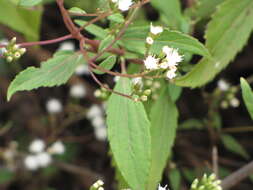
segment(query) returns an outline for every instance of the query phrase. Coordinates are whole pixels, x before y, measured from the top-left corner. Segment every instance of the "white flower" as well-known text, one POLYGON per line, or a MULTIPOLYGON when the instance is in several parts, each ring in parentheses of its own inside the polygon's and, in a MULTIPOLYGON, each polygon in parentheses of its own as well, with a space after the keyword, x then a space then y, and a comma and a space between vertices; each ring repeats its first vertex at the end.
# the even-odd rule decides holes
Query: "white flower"
POLYGON ((146 39, 146 43, 150 45, 151 45, 155 42, 154 41, 152 37, 147 37, 146 39))
POLYGON ((240 101, 236 98, 235 97, 230 100, 230 105, 235 108, 239 106, 240 105, 240 101))
POLYGON ((92 119, 92 124, 95 128, 99 128, 104 125, 105 121, 103 117, 101 116, 97 116, 92 119))
POLYGON ((82 84, 76 84, 72 86, 71 85, 70 91, 70 95, 75 98, 83 98, 86 94, 87 93, 84 85, 82 84))
POLYGON ((58 51, 65 50, 74 51, 75 50, 75 46, 73 42, 69 41, 68 41, 61 43, 58 49, 58 51))
POLYGON ((52 161, 51 155, 50 154, 46 152, 43 152, 38 154, 37 153, 36 158, 38 163, 40 167, 45 167, 49 165, 52 161))
POLYGON ((43 151, 44 151, 45 145, 44 141, 41 140, 41 139, 37 139, 33 141, 32 142, 29 147, 29 151, 33 153, 39 153, 43 151))
POLYGON ((127 11, 133 3, 132 0, 118 0, 118 8, 122 11, 127 11))
POLYGON ((167 186, 166 184, 163 188, 159 183, 158 190, 166 190, 167 186))
POLYGON ((117 3, 119 1, 117 0, 110 0, 114 3, 117 3))
POLYGON ((171 66, 175 66, 180 62, 183 60, 183 56, 179 55, 178 50, 176 49, 171 48, 167 46, 164 46, 163 48, 163 52, 166 52, 165 55, 166 53, 166 57, 167 63, 169 67, 171 66))
POLYGON ((218 82, 218 84, 217 84, 219 89, 222 91, 227 91, 228 90, 230 86, 229 83, 222 79, 221 78, 218 82))
POLYGON ((168 62, 163 62, 158 66, 163 69, 167 69, 169 66, 168 62))
POLYGON ((168 79, 172 79, 176 77, 176 74, 174 70, 168 70, 166 74, 166 75, 168 79))
POLYGON ((158 65, 159 59, 158 59, 151 55, 149 55, 144 61, 145 67, 148 69, 153 70, 158 69, 158 65))
POLYGON ((61 102, 57 99, 53 98, 49 100, 48 100, 46 104, 46 108, 48 112, 52 114, 61 112, 63 108, 61 102))
POLYGON ((96 127, 94 131, 96 139, 100 141, 105 141, 107 137, 107 130, 105 126, 105 124, 102 128, 102 126, 98 128, 97 129, 96 127))
POLYGON ((49 153, 54 154, 63 154, 65 151, 65 146, 64 145, 61 141, 57 141, 51 145, 48 150, 49 153))
POLYGON ((86 75, 90 74, 89 71, 87 64, 81 64, 77 66, 75 70, 75 74, 78 75, 86 75))
POLYGON ((101 107, 95 104, 91 106, 87 113, 87 118, 90 119, 100 116, 104 115, 103 114, 103 111, 101 107))
POLYGON ((151 22, 150 28, 150 32, 155 35, 156 35, 163 32, 163 27, 161 26, 153 26, 151 22))
POLYGON ((142 78, 140 77, 135 77, 137 78, 133 78, 132 81, 133 85, 137 85, 142 86, 143 85, 142 78))
POLYGON ((36 156, 33 155, 29 155, 25 157, 24 162, 24 166, 29 170, 35 170, 39 168, 39 164, 36 156))
POLYGON ((121 76, 115 76, 113 79, 113 80, 115 83, 119 81, 120 77, 121 76))

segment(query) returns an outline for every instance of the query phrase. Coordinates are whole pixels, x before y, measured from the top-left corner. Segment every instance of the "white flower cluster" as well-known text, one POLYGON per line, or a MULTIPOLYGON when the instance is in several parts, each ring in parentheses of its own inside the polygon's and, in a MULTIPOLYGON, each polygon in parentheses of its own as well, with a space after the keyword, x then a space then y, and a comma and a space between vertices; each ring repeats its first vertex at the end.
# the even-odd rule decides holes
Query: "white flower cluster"
POLYGON ((79 84, 75 84, 70 87, 70 96, 74 98, 84 98, 86 96, 87 92, 85 87, 84 84, 78 83, 79 84))
POLYGON ((184 58, 180 55, 179 54, 177 49, 171 48, 168 46, 164 46, 162 50, 165 55, 165 58, 161 60, 161 59, 154 57, 156 56, 150 55, 144 60, 144 64, 147 70, 155 70, 160 69, 167 70, 166 76, 168 79, 172 79, 176 77, 177 66, 179 62, 181 62, 183 59, 184 58))
POLYGON ((96 139, 102 141, 106 140, 107 136, 107 134, 104 116, 104 112, 102 108, 100 106, 96 105, 92 105, 87 114, 87 118, 90 119, 92 124, 94 128, 94 131, 96 139))
POLYGON ((105 183, 101 180, 99 180, 93 184, 90 188, 92 190, 104 190, 104 188, 102 187, 104 184, 105 183))
POLYGON ((112 2, 117 4, 119 10, 124 11, 130 10, 129 9, 133 3, 132 0, 111 0, 112 2))
POLYGON ((63 108, 62 104, 59 100, 55 98, 53 98, 49 99, 46 103, 46 111, 47 109, 48 113, 53 114, 59 113, 61 112, 63 108))
POLYGON ((163 32, 163 27, 161 26, 153 26, 152 22, 150 25, 150 33, 146 39, 146 43, 149 45, 152 45, 153 44, 155 39, 159 34, 163 32))
POLYGON ((163 188, 159 183, 158 190, 166 190, 167 186, 166 184, 163 188))
POLYGON ((29 170, 35 170, 40 168, 47 167, 52 161, 52 157, 50 157, 54 154, 62 154, 65 152, 65 148, 62 142, 61 141, 57 141, 54 143, 46 150, 45 149, 46 146, 44 141, 40 139, 33 140, 29 147, 29 150, 31 154, 27 155, 24 159, 24 166, 29 170))
POLYGON ((192 184, 191 186, 191 190, 222 190, 222 189, 221 185, 220 187, 221 181, 216 179, 216 175, 215 174, 211 174, 208 178, 206 174, 205 173, 201 180, 195 179, 192 184))

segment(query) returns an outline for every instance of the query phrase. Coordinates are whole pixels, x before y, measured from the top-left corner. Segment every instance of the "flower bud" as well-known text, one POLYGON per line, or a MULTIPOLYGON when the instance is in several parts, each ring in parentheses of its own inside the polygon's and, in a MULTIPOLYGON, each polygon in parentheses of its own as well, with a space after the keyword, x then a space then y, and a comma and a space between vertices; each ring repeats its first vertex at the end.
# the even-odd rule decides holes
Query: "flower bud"
POLYGON ((26 48, 20 48, 19 51, 19 52, 22 56, 26 51, 26 48))
POLYGON ((140 97, 141 101, 147 101, 148 99, 149 98, 145 95, 143 95, 140 97))
POLYGON ((21 56, 22 55, 18 52, 17 51, 14 55, 15 59, 19 59, 21 56))
POLYGON ((149 96, 151 93, 152 92, 151 89, 146 89, 143 94, 147 96, 149 96))
POLYGON ((9 56, 6 58, 7 62, 12 62, 13 61, 13 57, 9 56))

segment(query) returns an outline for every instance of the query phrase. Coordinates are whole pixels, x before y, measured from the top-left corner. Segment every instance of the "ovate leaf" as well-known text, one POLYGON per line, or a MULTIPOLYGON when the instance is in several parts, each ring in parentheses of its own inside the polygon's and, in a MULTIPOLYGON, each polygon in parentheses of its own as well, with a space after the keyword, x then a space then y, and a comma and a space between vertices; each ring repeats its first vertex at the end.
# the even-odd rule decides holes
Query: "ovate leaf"
MULTIPOLYGON (((116 62, 116 56, 114 55, 107 57, 103 62, 99 64, 99 66, 105 69, 110 70, 112 69, 116 62)), ((92 70, 97 74, 104 74, 104 72, 97 70, 92 70)))
POLYGON ((193 87, 197 87, 205 84, 212 79, 234 59, 236 55, 243 47, 246 43, 252 31, 253 27, 253 0, 245 0, 241 1, 235 0, 227 0, 220 5, 209 24, 206 33, 206 46, 209 50, 213 58, 211 59, 203 58, 189 73, 182 77, 176 80, 176 84, 183 86, 193 87))
POLYGON ((107 48, 112 42, 114 40, 114 36, 110 35, 109 35, 100 42, 98 51, 100 52, 107 48))
POLYGON ((27 6, 28 7, 37 5, 43 1, 41 0, 20 0, 19 3, 20 6, 27 6))
POLYGON ((222 135, 222 141, 224 145, 228 150, 245 158, 245 159, 249 159, 249 155, 248 154, 242 145, 240 144, 239 143, 235 138, 229 135, 222 135))
MULTIPOLYGON (((112 94, 108 102, 107 114, 108 136, 111 149, 115 162, 124 178, 129 185, 131 189, 146 189, 150 165, 151 153, 150 123, 147 117, 144 107, 141 102, 134 102, 134 101, 116 94, 112 94)), ((125 78, 121 78, 117 83, 115 90, 128 95, 131 93, 131 84, 129 79, 125 78)))
POLYGON ((157 186, 161 179, 163 171, 166 165, 168 157, 171 153, 171 150, 174 143, 176 132, 177 126, 178 112, 176 106, 169 96, 167 86, 162 91, 162 92, 158 99, 155 103, 151 109, 151 116, 150 114, 151 122, 151 140, 152 144, 151 155, 151 166, 149 180, 148 190, 154 190, 157 186))
POLYGON ((252 90, 250 86, 244 78, 240 78, 241 87, 242 91, 242 94, 243 100, 251 117, 252 120, 253 118, 253 94, 252 90))
POLYGON ((73 7, 68 10, 71 14, 72 13, 85 14, 86 12, 84 10, 77 7, 73 7))
POLYGON ((55 54, 53 58, 41 63, 41 67, 39 68, 33 67, 29 67, 23 71, 19 73, 11 83, 8 89, 7 95, 7 99, 10 100, 11 96, 17 91, 30 90, 35 89, 41 87, 48 87, 57 86, 66 83, 73 73, 76 67, 84 61, 83 56, 78 53, 74 53, 70 51, 63 51, 55 54))

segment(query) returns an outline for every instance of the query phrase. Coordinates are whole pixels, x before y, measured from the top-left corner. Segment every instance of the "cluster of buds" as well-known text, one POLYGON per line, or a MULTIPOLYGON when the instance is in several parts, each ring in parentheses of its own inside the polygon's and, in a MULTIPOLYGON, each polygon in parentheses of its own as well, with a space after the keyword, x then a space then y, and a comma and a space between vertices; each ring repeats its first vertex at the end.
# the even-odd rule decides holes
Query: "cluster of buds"
POLYGON ((223 91, 224 96, 221 101, 221 108, 226 109, 231 106, 231 107, 235 108, 239 106, 240 104, 240 102, 236 97, 237 88, 232 86, 227 82, 224 80, 222 79, 218 81, 218 88, 222 93, 223 91))
POLYGON ((150 79, 146 79, 144 82, 144 87, 150 89, 151 89, 152 93, 151 99, 152 98, 154 100, 156 100, 158 98, 159 94, 159 90, 161 87, 161 83, 157 80, 150 79))
POLYGON ((205 173, 201 180, 195 179, 192 184, 191 186, 191 190, 222 190, 222 187, 220 185, 221 181, 216 179, 216 175, 215 174, 211 174, 208 178, 206 174, 205 173))
POLYGON ((149 48, 150 48, 150 47, 154 42, 157 37, 163 32, 163 27, 161 26, 153 26, 151 22, 150 27, 150 31, 146 39, 146 47, 149 48))
POLYGON ((105 183, 101 180, 99 180, 93 184, 90 188, 90 190, 104 190, 104 188, 102 187, 104 184, 105 183))
POLYGON ((141 77, 137 77, 137 78, 132 79, 132 93, 134 96, 137 102, 138 101, 143 101, 143 102, 147 101, 149 96, 151 95, 152 91, 151 89, 147 88, 145 88, 143 81, 141 77))
POLYGON ((10 42, 6 45, 6 47, 2 49, 3 55, 3 57, 8 61, 6 62, 11 62, 19 59, 26 51, 26 49, 24 48, 20 48, 19 45, 16 44, 16 37, 15 37, 13 38, 12 38, 10 42))
POLYGON ((104 101, 108 99, 111 93, 106 89, 101 87, 101 88, 94 91, 94 95, 95 97, 100 99, 104 101))

